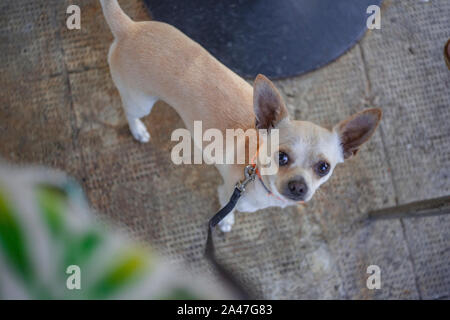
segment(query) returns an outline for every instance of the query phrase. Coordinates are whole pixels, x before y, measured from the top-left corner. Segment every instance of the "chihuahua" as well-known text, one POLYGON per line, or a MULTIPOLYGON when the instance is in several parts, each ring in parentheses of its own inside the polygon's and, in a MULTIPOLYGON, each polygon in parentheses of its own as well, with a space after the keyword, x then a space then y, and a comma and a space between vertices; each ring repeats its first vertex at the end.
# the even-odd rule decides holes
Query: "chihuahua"
MULTIPOLYGON (((162 100, 174 108, 180 116, 189 131, 193 132, 194 121, 202 121, 203 129, 216 128, 224 132, 228 128, 246 130, 250 128, 271 130, 278 129, 279 139, 279 149, 271 150, 270 157, 277 161, 278 169, 276 174, 260 176, 259 180, 249 185, 235 208, 241 212, 251 212, 272 206, 285 207, 310 200, 319 186, 329 179, 336 165, 356 154, 360 148, 373 134, 381 120, 382 112, 379 108, 366 109, 339 123, 330 130, 306 121, 291 120, 281 95, 271 81, 262 75, 258 75, 252 86, 209 54, 205 49, 172 26, 157 21, 133 22, 122 10, 116 0, 101 0, 103 11, 107 22, 115 38, 108 55, 111 76, 120 94, 130 130, 135 139, 143 143, 148 142, 151 137, 141 118, 149 114, 156 101, 162 100)), ((223 206, 227 203, 237 181, 242 180, 246 164, 215 164, 225 182, 218 189, 219 202, 223 206)), ((232 211, 218 226, 224 232, 230 231, 234 222, 234 215, 232 211)), ((194 134, 194 145, 201 146, 202 141, 196 141, 194 134)))

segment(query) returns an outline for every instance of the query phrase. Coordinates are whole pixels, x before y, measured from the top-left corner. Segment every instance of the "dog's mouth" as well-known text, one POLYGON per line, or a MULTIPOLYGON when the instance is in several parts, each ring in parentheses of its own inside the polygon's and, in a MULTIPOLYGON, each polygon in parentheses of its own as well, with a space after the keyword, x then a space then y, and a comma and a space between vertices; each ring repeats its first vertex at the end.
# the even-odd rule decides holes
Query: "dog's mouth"
POLYGON ((290 202, 296 203, 300 203, 302 204, 307 202, 313 197, 309 195, 308 195, 305 197, 298 197, 288 194, 281 194, 281 196, 285 199, 290 202))

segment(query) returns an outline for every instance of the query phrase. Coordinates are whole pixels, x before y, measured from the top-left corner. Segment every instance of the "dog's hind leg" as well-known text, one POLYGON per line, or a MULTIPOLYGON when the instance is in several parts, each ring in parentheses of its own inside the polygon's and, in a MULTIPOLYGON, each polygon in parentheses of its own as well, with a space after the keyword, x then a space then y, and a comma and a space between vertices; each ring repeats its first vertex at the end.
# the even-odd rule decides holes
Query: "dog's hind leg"
POLYGON ((140 94, 129 94, 128 92, 122 93, 120 89, 119 89, 130 130, 134 138, 138 141, 142 143, 147 143, 150 139, 150 135, 141 119, 142 118, 150 113, 154 105, 158 101, 159 97, 151 96, 140 94))

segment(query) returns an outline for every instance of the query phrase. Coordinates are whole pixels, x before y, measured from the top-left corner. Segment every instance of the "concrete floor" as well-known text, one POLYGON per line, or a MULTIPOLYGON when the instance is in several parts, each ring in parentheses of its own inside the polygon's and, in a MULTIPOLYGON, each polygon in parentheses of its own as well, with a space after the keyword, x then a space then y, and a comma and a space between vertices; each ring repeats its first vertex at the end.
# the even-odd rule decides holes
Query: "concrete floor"
MULTIPOLYGON (((292 116, 325 125, 333 124, 365 106, 378 106, 385 112, 381 127, 356 158, 340 166, 329 181, 306 208, 271 209, 252 214, 237 214, 237 226, 229 235, 217 234, 215 240, 218 258, 261 298, 318 299, 450 299, 450 216, 444 216, 371 222, 366 219, 368 211, 450 194, 450 74, 443 59, 443 47, 450 35, 450 1, 432 0, 428 2, 385 0, 382 9, 382 29, 367 33, 361 42, 338 60, 319 70, 300 77, 276 81, 285 98, 292 116), (380 290, 366 289, 367 267, 374 264, 381 268, 382 286, 380 290)), ((221 182, 216 169, 205 165, 175 166, 170 160, 170 133, 183 125, 176 112, 161 102, 145 120, 152 137, 151 143, 143 145, 135 142, 129 132, 117 92, 110 78, 106 56, 112 37, 105 23, 97 0, 77 0, 82 10, 82 30, 72 31, 65 27, 67 0, 8 0, 0 3, 0 155, 13 163, 37 163, 65 170, 81 182, 93 207, 104 217, 127 227, 134 236, 157 247, 174 262, 187 261, 192 270, 212 279, 216 276, 203 256, 206 235, 205 222, 220 208, 215 189, 221 182)), ((144 6, 139 0, 121 0, 121 6, 136 20, 148 20, 144 6)))

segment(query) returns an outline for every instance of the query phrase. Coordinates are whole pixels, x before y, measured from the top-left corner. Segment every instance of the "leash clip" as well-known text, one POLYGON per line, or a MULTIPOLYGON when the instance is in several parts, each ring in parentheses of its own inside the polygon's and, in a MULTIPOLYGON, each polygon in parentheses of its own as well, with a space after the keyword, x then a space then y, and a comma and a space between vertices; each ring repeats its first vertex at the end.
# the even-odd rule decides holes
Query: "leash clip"
POLYGON ((256 174, 256 167, 255 167, 252 165, 247 165, 245 168, 244 172, 245 178, 244 180, 237 182, 235 187, 240 191, 243 192, 245 192, 245 187, 246 187, 248 183, 255 180, 256 174))

